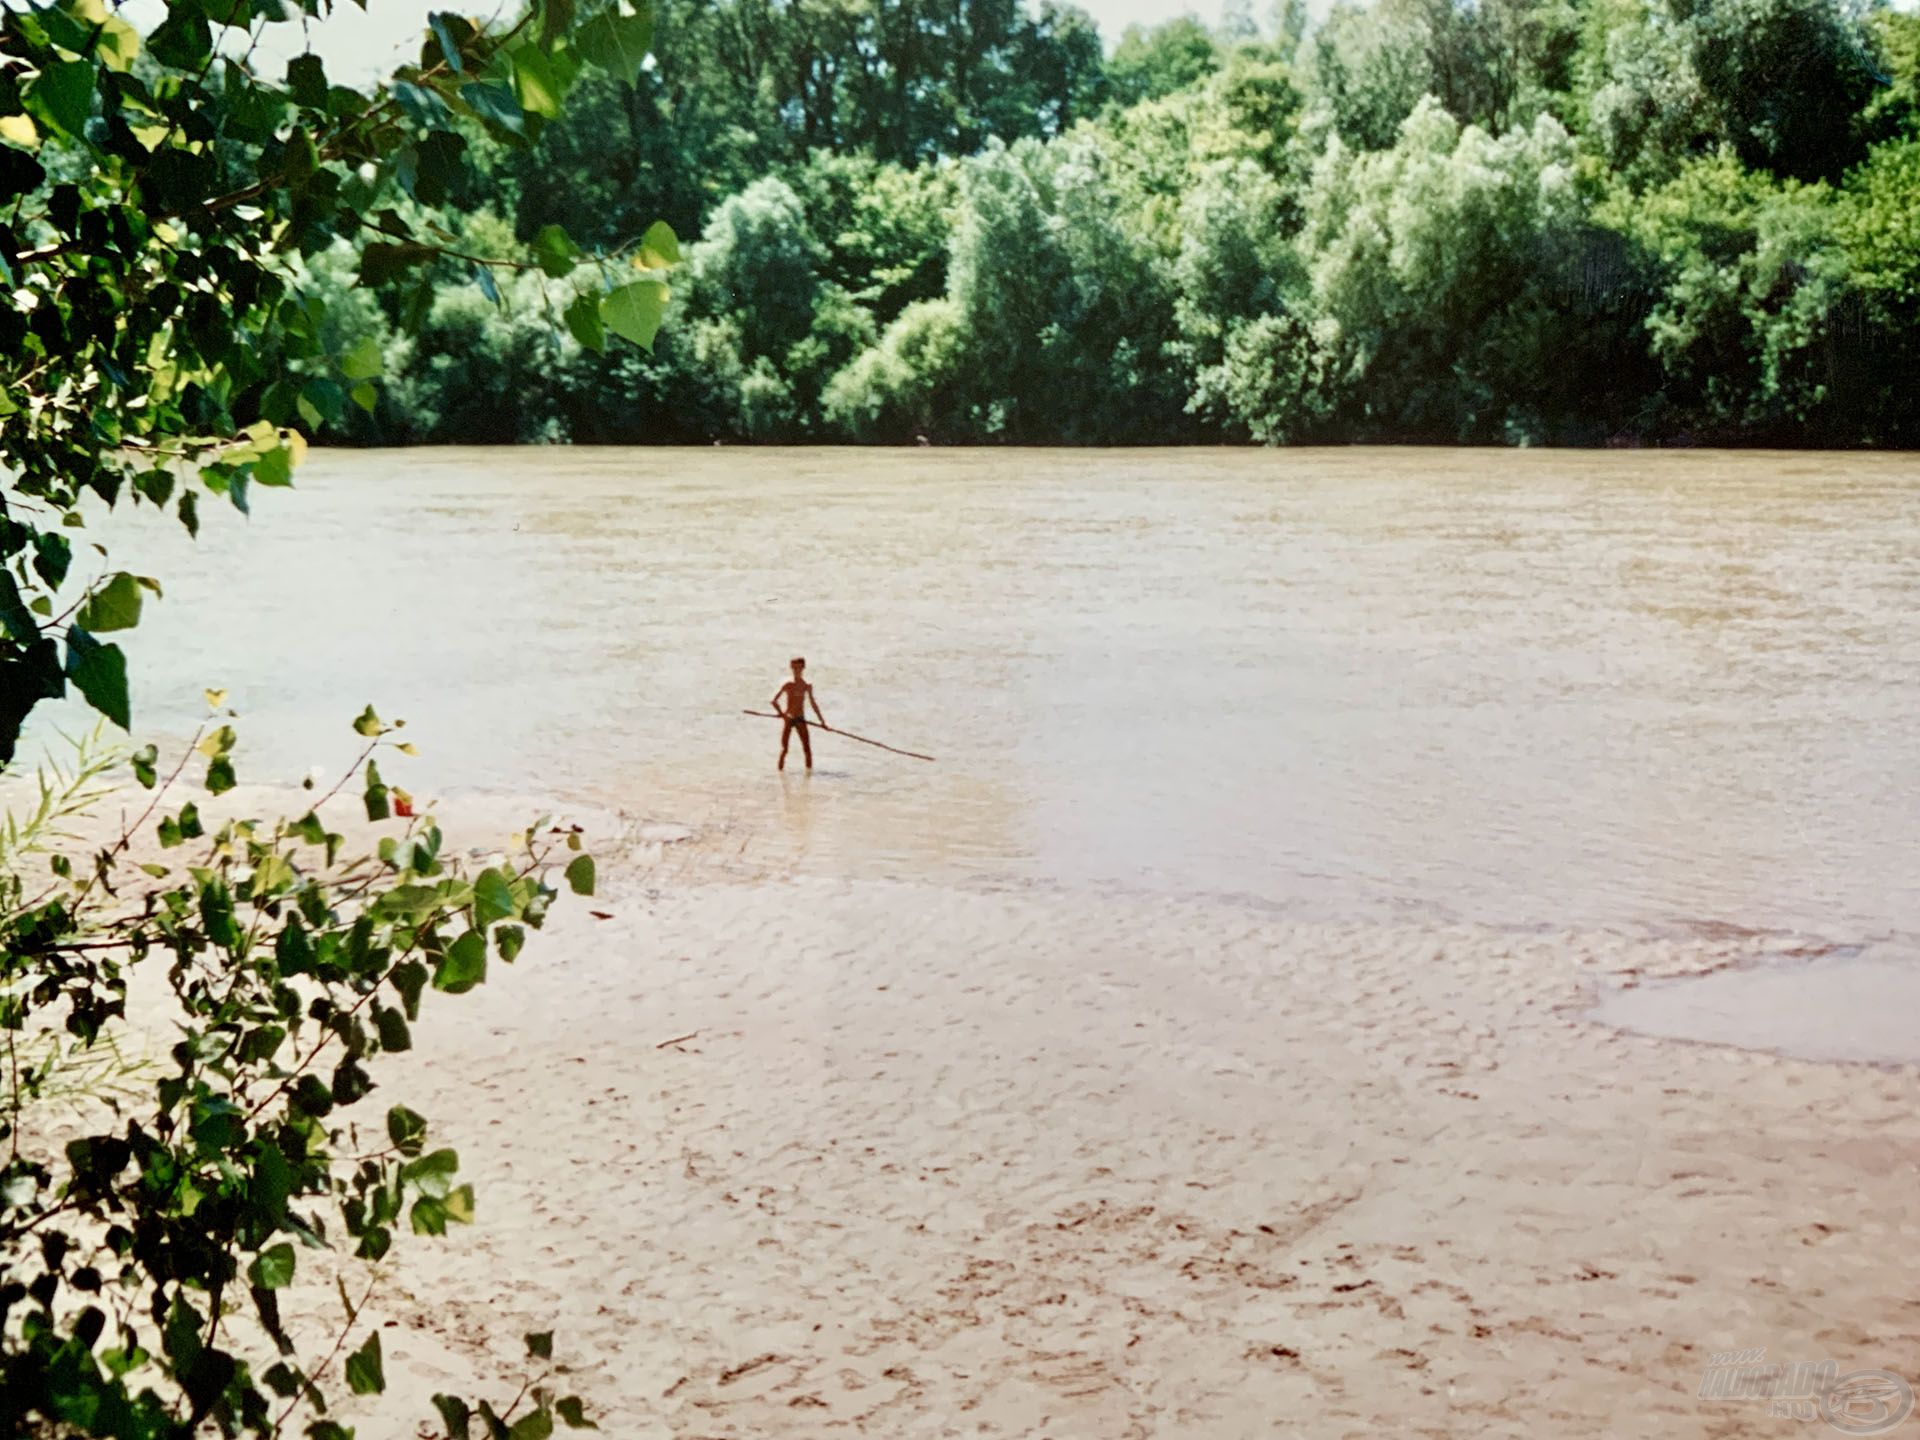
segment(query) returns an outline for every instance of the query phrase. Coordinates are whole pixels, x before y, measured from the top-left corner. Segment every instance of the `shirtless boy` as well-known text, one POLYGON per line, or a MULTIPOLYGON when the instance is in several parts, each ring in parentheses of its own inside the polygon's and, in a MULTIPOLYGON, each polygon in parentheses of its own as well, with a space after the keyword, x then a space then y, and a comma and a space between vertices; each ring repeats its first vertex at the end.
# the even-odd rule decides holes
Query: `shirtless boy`
POLYGON ((778 690, 771 704, 783 718, 778 769, 784 771, 791 737, 797 730, 801 741, 807 770, 813 769, 808 723, 805 714, 806 705, 811 702, 815 716, 824 727, 826 723, 818 705, 812 686, 804 680, 805 659, 796 657, 790 662, 792 679, 778 690))

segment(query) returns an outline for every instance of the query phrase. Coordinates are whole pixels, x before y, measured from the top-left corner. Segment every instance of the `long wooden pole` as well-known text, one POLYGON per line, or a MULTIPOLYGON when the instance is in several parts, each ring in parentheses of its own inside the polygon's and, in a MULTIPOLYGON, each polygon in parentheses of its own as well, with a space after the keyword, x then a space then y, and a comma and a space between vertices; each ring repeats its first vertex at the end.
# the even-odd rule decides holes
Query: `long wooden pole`
MULTIPOLYGON (((933 761, 935 757, 898 748, 814 721, 803 723, 843 737, 897 754, 926 761, 933 761)), ((789 718, 776 712, 761 712, 750 710, 742 710, 744 715, 785 720, 789 718)))

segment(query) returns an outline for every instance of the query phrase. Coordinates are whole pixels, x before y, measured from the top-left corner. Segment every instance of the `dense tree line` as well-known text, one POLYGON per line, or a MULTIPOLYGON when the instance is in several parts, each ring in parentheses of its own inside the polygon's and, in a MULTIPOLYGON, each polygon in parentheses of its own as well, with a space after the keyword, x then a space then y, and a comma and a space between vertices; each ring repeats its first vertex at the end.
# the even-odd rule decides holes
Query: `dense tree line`
POLYGON ((556 219, 584 243, 616 247, 661 214, 694 241, 655 351, 599 355, 557 325, 538 270, 501 285, 451 272, 418 334, 401 335, 341 255, 312 258, 337 336, 377 335, 394 383, 330 434, 359 443, 801 441, 1076 443, 1375 440, 1585 444, 1663 440, 1844 445, 1920 443, 1911 396, 1920 371, 1920 16, 1816 0, 1345 0, 1311 30, 1294 0, 1256 24, 1243 8, 1215 32, 1188 18, 1125 36, 1109 56, 1084 13, 1052 0, 1031 11, 1012 0, 673 0, 661 12, 654 65, 633 80, 593 75, 530 150, 492 146, 478 133, 442 223, 472 244, 508 247, 556 219))

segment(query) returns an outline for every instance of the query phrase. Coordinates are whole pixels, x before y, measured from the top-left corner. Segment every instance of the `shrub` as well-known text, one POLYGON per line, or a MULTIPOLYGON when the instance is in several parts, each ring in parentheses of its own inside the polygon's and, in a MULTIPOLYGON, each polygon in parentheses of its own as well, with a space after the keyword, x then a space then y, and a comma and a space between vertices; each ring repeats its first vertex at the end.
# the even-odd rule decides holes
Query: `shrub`
MULTIPOLYGON (((69 828, 98 796, 107 763, 88 751, 68 770, 42 774, 38 803, 0 831, 0 1146, 0 1434, 154 1437, 280 1433, 301 1418, 315 1440, 344 1440, 352 1433, 326 1417, 328 1390, 374 1393, 385 1387, 379 1332, 361 1321, 371 1270, 404 1235, 437 1236, 473 1218, 476 1202, 453 1150, 433 1143, 429 1120, 401 1102, 371 1114, 383 1058, 412 1048, 411 1027, 431 994, 460 995, 485 982, 491 962, 512 963, 557 896, 551 874, 560 857, 571 889, 590 894, 595 875, 576 830, 525 833, 518 857, 471 869, 447 853, 440 828, 380 775, 378 754, 405 749, 369 707, 355 724, 366 745, 343 781, 294 820, 211 819, 195 800, 172 804, 182 771, 199 757, 209 798, 233 787, 235 730, 211 720, 163 780, 152 746, 132 756, 131 771, 153 795, 134 823, 88 854, 69 828), (171 1034, 171 1048, 63 1120, 55 1105, 85 1066, 121 1055, 133 985, 141 981, 140 1035, 171 1034), (298 1277, 331 1277, 345 1306, 336 1335, 298 1338, 283 1326, 279 1298, 298 1277), (371 855, 352 848, 320 813, 350 779, 379 838, 371 855)), ((549 1434, 553 1420, 586 1425, 580 1402, 547 1389, 549 1335, 527 1338, 540 1370, 518 1415, 444 1395, 434 1401, 452 1436, 477 1416, 491 1437, 549 1434)))

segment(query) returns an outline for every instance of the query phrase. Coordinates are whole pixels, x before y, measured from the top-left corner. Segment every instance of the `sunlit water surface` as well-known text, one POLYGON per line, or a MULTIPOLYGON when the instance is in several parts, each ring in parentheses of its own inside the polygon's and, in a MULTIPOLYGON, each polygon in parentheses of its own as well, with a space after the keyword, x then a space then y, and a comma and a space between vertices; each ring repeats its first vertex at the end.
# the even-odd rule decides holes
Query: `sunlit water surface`
POLYGON ((253 518, 213 513, 197 546, 153 523, 116 525, 116 559, 163 576, 168 590, 131 643, 139 731, 184 737, 203 710, 202 685, 226 686, 243 721, 243 776, 286 780, 351 757, 348 720, 365 700, 407 720, 422 756, 388 768, 417 791, 549 792, 737 838, 740 856, 776 870, 994 883, 1056 882, 1229 895, 1336 913, 1407 913, 1507 924, 1780 927, 1861 940, 1920 931, 1920 457, 1795 454, 1376 451, 1117 452, 533 449, 320 454, 292 492, 256 492, 253 518), (805 653, 829 722, 939 758, 931 765, 820 736, 818 773, 775 775, 776 724, 738 714, 767 702, 793 653, 805 653))

